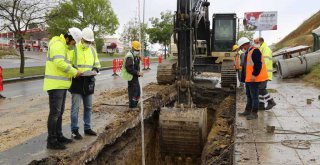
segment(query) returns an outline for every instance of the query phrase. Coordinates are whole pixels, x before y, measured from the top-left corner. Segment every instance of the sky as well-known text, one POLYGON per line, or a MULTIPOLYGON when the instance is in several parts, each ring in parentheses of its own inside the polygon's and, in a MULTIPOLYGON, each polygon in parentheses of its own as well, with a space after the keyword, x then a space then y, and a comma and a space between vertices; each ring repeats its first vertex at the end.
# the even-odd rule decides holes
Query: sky
MULTIPOLYGON (((292 31, 297 28, 300 24, 311 16, 315 13, 320 10, 320 0, 207 0, 211 3, 210 6, 209 13, 211 18, 213 13, 236 13, 239 18, 243 18, 245 12, 278 11, 278 30, 270 31, 262 31, 262 36, 269 45, 277 42, 283 38, 292 31)), ((116 33, 116 36, 120 36, 123 28, 123 25, 136 16, 137 16, 138 0, 110 0, 113 9, 119 20, 120 24, 119 28, 116 33)), ((177 0, 145 0, 145 22, 149 22, 149 27, 150 25, 149 18, 156 17, 160 17, 160 13, 167 10, 176 11, 176 6, 177 0)), ((254 37, 258 37, 258 32, 256 32, 254 37)), ((142 11, 141 13, 141 22, 142 20, 142 11)), ((142 4, 143 0, 141 0, 142 4)))

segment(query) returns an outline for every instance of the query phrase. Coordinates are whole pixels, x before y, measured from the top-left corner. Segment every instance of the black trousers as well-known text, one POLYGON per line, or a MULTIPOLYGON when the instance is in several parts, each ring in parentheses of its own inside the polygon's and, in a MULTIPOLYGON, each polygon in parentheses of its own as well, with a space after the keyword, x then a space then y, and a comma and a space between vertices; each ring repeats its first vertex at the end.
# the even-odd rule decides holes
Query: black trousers
POLYGON ((139 82, 138 77, 132 77, 134 78, 130 81, 128 81, 128 92, 129 102, 129 106, 130 108, 135 107, 136 107, 138 102, 140 98, 140 86, 139 82))
POLYGON ((65 106, 66 94, 67 90, 63 89, 58 89, 54 90, 50 90, 48 91, 49 99, 49 105, 50 111, 49 113, 47 126, 48 128, 48 141, 54 141, 59 137, 63 136, 62 131, 62 117, 64 112, 65 106))

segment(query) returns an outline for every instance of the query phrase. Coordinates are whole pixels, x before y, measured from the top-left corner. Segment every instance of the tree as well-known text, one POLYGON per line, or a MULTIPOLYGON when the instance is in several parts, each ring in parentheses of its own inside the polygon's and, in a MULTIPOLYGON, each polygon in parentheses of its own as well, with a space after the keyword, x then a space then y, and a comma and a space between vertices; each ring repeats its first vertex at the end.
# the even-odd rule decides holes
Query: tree
MULTIPOLYGON (((139 24, 137 20, 137 18, 134 18, 129 21, 129 22, 124 25, 123 32, 121 33, 120 40, 123 44, 129 46, 132 41, 137 40, 138 42, 139 38, 139 24)), ((145 43, 148 41, 147 35, 146 34, 147 24, 142 24, 141 22, 141 37, 142 43, 145 43)), ((142 44, 144 45, 146 44, 142 44)))
POLYGON ((114 34, 119 25, 119 21, 112 8, 109 0, 73 0, 67 1, 59 4, 56 8, 52 10, 47 14, 47 18, 48 30, 52 36, 61 34, 63 32, 67 31, 68 28, 73 27, 77 27, 81 29, 88 27, 92 28, 95 33, 95 38, 99 41, 103 41, 98 39, 104 36, 110 34, 114 34))
POLYGON ((239 31, 238 38, 239 39, 242 37, 247 37, 250 41, 254 39, 253 38, 255 32, 253 31, 239 31))
POLYGON ((20 66, 20 73, 24 73, 25 58, 24 55, 24 46, 23 44, 26 32, 27 32, 29 25, 33 26, 44 23, 45 12, 51 8, 55 5, 55 1, 43 0, 2 0, 0 4, 0 19, 2 23, 0 26, 0 30, 7 30, 13 32, 15 37, 19 44, 20 57, 21 61, 20 66))
POLYGON ((159 20, 159 18, 152 18, 150 19, 152 26, 152 27, 147 29, 147 33, 149 36, 150 42, 153 43, 159 43, 165 46, 165 59, 167 55, 166 54, 167 45, 170 44, 170 39, 173 33, 173 15, 171 11, 167 11, 165 12, 161 12, 161 16, 159 20))

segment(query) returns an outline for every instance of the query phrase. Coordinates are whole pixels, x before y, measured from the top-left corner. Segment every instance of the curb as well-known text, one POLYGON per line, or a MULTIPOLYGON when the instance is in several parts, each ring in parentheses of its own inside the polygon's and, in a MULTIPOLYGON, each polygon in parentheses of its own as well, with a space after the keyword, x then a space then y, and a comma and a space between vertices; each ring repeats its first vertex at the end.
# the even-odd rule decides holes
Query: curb
MULTIPOLYGON (((37 76, 32 76, 17 78, 5 79, 2 81, 4 85, 5 84, 19 82, 24 81, 28 81, 32 80, 43 79, 44 77, 44 75, 35 75, 37 76)), ((108 70, 112 69, 112 67, 105 67, 100 69, 101 71, 108 70)))

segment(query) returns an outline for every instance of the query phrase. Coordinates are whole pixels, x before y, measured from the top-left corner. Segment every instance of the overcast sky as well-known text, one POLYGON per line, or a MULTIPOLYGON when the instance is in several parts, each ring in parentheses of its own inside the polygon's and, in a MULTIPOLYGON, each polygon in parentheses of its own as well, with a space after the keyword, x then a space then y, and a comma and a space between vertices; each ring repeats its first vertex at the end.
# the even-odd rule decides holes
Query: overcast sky
MULTIPOLYGON (((210 4, 211 3, 209 12, 211 17, 213 13, 236 13, 239 18, 244 17, 244 12, 272 11, 278 11, 278 30, 272 31, 263 31, 262 34, 268 44, 270 44, 278 41, 284 37, 289 33, 296 28, 305 20, 311 16, 315 13, 320 10, 320 0, 209 0, 210 4)), ((119 20, 120 24, 117 34, 118 36, 122 31, 123 25, 136 16, 137 12, 138 0, 110 0, 112 6, 119 20)), ((145 12, 146 18, 145 20, 148 21, 152 17, 159 17, 161 12, 167 10, 176 11, 176 6, 177 0, 145 0, 146 4, 146 8, 145 12)), ((256 32, 255 36, 258 36, 258 32, 256 32)))

